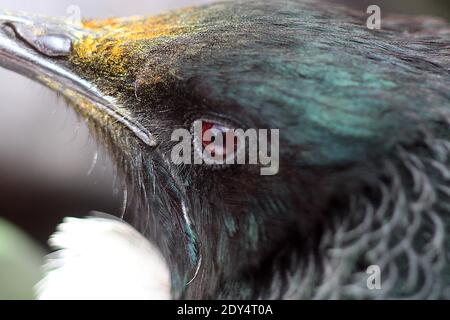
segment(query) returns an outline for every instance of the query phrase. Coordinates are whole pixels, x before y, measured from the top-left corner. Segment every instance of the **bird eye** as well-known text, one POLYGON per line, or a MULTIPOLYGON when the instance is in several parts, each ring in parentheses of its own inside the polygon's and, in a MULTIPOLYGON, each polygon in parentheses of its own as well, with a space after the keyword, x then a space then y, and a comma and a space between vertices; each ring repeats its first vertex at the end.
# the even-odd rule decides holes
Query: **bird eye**
MULTIPOLYGON (((231 129, 223 125, 216 123, 205 121, 202 124, 202 142, 203 148, 210 147, 211 152, 214 157, 214 155, 227 156, 227 134, 231 133, 231 129), (215 143, 219 134, 221 137, 221 142, 215 143), (207 134, 209 130, 212 134, 207 134)), ((237 147, 235 139, 232 143, 233 143, 233 148, 237 147)))
POLYGON ((205 164, 219 165, 233 163, 236 152, 238 148, 238 140, 235 134, 234 127, 230 125, 211 120, 196 120, 193 125, 193 142, 195 151, 205 164))

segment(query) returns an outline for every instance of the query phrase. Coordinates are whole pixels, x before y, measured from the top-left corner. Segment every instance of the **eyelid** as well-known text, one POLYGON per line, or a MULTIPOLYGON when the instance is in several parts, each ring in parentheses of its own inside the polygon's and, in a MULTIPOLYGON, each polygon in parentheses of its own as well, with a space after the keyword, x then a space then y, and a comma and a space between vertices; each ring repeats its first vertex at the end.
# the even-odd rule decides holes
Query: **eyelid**
POLYGON ((191 131, 194 126, 194 124, 200 121, 207 122, 215 123, 228 128, 236 129, 241 128, 245 128, 242 123, 230 117, 226 117, 222 115, 213 113, 209 113, 208 115, 202 117, 198 117, 192 118, 190 122, 191 129, 191 131))

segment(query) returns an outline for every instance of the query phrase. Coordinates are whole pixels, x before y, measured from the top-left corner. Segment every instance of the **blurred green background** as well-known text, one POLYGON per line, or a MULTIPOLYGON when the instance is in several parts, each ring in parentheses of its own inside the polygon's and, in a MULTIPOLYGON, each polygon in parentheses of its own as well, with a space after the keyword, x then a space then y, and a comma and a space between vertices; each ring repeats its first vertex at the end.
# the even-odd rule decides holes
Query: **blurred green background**
POLYGON ((34 297, 31 287, 41 279, 41 267, 43 260, 44 250, 26 234, 5 220, 0 219, 0 300, 9 299, 33 299, 34 297))
MULTIPOLYGON (((63 102, 56 100, 53 93, 28 80, 4 70, 0 70, 0 98, 2 102, 0 109, 0 299, 33 299, 32 287, 41 277, 40 266, 46 251, 45 241, 64 216, 73 215, 82 216, 88 214, 89 210, 97 210, 112 213, 118 209, 118 196, 106 187, 111 179, 109 171, 98 173, 100 169, 95 168, 93 176, 87 177, 86 172, 91 164, 92 154, 99 148, 94 143, 86 147, 86 141, 79 137, 73 138, 74 128, 80 126, 77 118, 72 111, 62 108, 63 102), (60 131, 56 134, 49 129, 60 130, 64 127, 64 134, 60 131), (81 154, 87 155, 82 159, 77 156, 81 154), (54 107, 63 111, 53 112, 54 107), (65 138, 56 141, 54 137, 65 138), (25 88, 27 94, 23 94, 25 88)), ((64 16, 69 6, 78 5, 84 17, 100 17, 142 14, 154 14, 158 12, 184 6, 212 2, 207 0, 95 0, 48 0, 36 1, 14 0, 0 0, 0 8, 64 16)), ((364 12, 369 4, 378 4, 382 9, 382 15, 389 12, 407 14, 434 15, 450 19, 450 0, 330 0, 330 5, 337 3, 344 3, 364 12)), ((83 123, 80 131, 86 129, 83 123)), ((97 166, 104 169, 107 165, 97 166)))

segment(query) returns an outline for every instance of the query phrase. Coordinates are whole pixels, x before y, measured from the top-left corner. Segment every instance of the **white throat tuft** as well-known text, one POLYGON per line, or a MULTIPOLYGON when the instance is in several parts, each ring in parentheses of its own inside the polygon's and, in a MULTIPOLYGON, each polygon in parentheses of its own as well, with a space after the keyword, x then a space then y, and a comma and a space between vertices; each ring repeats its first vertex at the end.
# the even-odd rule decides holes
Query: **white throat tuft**
POLYGON ((103 299, 111 300, 124 299, 170 299, 170 274, 166 263, 158 249, 131 226, 119 220, 100 217, 89 217, 84 219, 72 218, 66 218, 49 241, 51 247, 58 250, 48 256, 45 266, 45 277, 37 286, 37 295, 40 300, 88 299, 92 300, 103 299))

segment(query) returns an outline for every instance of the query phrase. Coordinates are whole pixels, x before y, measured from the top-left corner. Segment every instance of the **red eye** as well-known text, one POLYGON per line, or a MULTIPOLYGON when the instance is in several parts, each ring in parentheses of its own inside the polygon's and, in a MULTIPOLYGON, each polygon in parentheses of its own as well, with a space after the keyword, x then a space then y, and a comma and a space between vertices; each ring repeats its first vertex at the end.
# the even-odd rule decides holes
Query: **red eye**
POLYGON ((195 150, 200 157, 206 162, 213 164, 225 164, 234 159, 238 146, 238 139, 235 133, 235 129, 231 126, 211 120, 196 120, 193 124, 193 138, 195 150))
POLYGON ((203 138, 205 136, 205 132, 208 130, 213 129, 215 125, 214 123, 210 122, 203 121, 202 124, 202 144, 204 148, 212 142, 205 141, 203 138))
POLYGON ((237 146, 237 142, 234 136, 234 132, 232 129, 221 124, 208 121, 202 121, 202 145, 204 149, 211 144, 214 144, 211 147, 211 155, 214 156, 216 155, 226 157, 228 153, 236 150, 237 146), (219 141, 215 141, 218 135, 222 135, 222 143, 221 146, 219 141), (208 140, 208 135, 204 135, 209 130, 212 136, 208 140), (230 141, 232 141, 231 146, 227 144, 227 135, 230 141))

